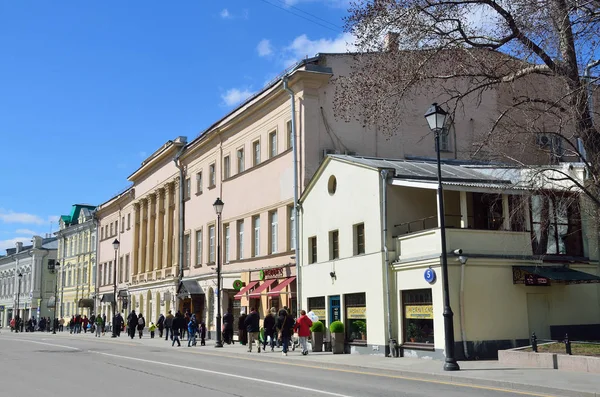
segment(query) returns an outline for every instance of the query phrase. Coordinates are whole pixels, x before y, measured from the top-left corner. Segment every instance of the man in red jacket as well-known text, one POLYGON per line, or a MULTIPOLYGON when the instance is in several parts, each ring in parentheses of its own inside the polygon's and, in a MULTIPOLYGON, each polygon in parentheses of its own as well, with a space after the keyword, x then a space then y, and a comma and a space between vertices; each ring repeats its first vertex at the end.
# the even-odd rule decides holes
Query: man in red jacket
POLYGON ((307 340, 310 335, 310 329, 312 325, 312 321, 306 314, 306 310, 301 310, 301 316, 297 320, 294 326, 294 330, 298 333, 300 345, 302 349, 302 354, 307 356, 308 352, 307 340))

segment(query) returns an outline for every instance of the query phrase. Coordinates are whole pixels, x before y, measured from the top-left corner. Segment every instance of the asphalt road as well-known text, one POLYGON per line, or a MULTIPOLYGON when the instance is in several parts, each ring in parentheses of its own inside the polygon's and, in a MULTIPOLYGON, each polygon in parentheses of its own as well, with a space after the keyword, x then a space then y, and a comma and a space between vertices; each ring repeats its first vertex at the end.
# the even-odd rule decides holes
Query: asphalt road
POLYGON ((81 395, 87 397, 104 397, 130 395, 149 397, 166 395, 214 397, 235 396, 252 397, 327 396, 350 397, 379 396, 434 396, 457 397, 461 396, 496 397, 522 396, 529 393, 508 392, 489 388, 458 386, 444 382, 412 380, 379 371, 376 375, 359 371, 341 370, 285 362, 285 358, 272 353, 234 357, 212 347, 172 348, 166 343, 157 347, 131 342, 127 339, 94 338, 90 335, 56 336, 40 333, 8 334, 4 332, 0 336, 0 396, 45 397, 81 395))

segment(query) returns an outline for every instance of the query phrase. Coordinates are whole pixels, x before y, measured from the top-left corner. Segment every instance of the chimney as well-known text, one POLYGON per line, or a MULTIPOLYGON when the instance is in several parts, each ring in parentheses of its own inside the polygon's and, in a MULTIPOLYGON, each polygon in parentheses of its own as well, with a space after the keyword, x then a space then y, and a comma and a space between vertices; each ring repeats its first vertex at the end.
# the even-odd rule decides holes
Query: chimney
POLYGON ((22 251, 23 247, 23 243, 21 242, 16 242, 16 252, 14 253, 18 253, 22 251))
POLYGON ((393 32, 387 32, 385 37, 384 40, 384 50, 387 52, 395 52, 399 50, 399 33, 393 32))
POLYGON ((33 236, 32 243, 33 241, 33 248, 40 249, 42 248, 42 241, 43 241, 42 237, 38 236, 33 236))

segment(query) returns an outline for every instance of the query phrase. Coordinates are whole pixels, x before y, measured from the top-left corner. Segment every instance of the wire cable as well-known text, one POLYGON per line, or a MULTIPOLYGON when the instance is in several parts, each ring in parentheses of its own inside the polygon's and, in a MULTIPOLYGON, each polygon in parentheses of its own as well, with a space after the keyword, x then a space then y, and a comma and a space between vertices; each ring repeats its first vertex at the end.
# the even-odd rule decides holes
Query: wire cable
POLYGON ((303 11, 298 8, 293 6, 289 6, 290 8, 283 7, 273 3, 267 0, 260 0, 263 2, 272 6, 280 9, 291 14, 320 26, 326 29, 328 29, 337 33, 341 33, 341 28, 333 24, 305 11, 303 11), (313 19, 311 19, 305 16, 295 12, 290 9, 292 7, 314 18, 324 21, 329 24, 337 27, 337 29, 319 22, 313 19))

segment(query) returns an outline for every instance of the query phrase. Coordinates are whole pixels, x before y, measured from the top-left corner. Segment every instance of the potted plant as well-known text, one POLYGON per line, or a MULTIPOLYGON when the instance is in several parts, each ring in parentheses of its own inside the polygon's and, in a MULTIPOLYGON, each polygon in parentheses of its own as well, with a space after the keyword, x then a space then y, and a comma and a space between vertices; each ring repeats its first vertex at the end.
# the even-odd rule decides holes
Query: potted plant
POLYGON ((360 334, 361 340, 366 340, 366 330, 367 332, 366 326, 366 322, 361 320, 357 320, 359 321, 355 321, 353 324, 356 328, 359 334, 360 334))
POLYGON ((414 323, 410 323, 407 328, 407 340, 414 343, 415 342, 422 338, 423 334, 422 330, 418 325, 414 323))
POLYGON ((330 326, 331 338, 332 350, 333 354, 343 354, 344 352, 345 337, 344 330, 344 324, 340 321, 333 321, 330 326))
POLYGON ((312 352, 323 352, 323 342, 324 330, 325 328, 322 322, 316 320, 311 327, 312 337, 312 352))

